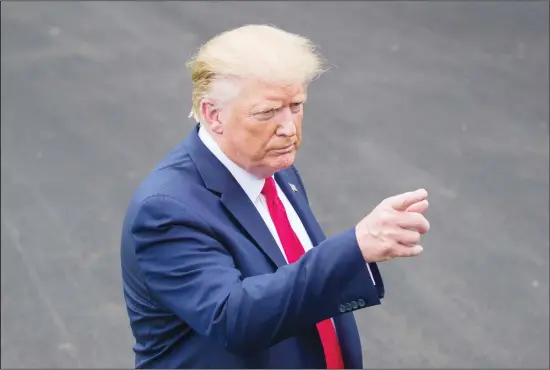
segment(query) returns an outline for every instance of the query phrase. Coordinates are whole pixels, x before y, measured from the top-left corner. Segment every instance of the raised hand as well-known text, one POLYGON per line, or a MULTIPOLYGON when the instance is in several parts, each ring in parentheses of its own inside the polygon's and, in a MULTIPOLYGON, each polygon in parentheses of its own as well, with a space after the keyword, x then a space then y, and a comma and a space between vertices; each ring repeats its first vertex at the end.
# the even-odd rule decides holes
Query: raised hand
POLYGON ((368 215, 356 225, 356 235, 359 246, 366 262, 380 262, 399 257, 411 257, 419 255, 424 250, 420 244, 421 235, 425 234, 429 229, 429 223, 422 213, 426 211, 429 204, 427 200, 428 194, 423 188, 418 190, 393 196, 384 200, 368 215))

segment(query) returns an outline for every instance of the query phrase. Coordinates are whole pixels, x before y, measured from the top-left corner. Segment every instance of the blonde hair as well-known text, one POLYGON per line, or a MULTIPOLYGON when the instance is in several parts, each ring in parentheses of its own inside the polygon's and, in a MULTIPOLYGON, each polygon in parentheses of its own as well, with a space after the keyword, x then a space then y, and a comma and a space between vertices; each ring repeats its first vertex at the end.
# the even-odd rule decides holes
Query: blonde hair
POLYGON ((302 84, 306 86, 324 72, 323 60, 311 41, 305 37, 287 32, 272 26, 264 25, 246 25, 217 35, 201 47, 196 54, 187 63, 193 84, 191 117, 200 122, 201 114, 200 104, 204 98, 214 99, 222 97, 216 95, 227 95, 227 89, 223 89, 226 94, 221 93, 217 87, 219 82, 230 80, 234 78, 250 78, 269 83, 286 84, 302 84))

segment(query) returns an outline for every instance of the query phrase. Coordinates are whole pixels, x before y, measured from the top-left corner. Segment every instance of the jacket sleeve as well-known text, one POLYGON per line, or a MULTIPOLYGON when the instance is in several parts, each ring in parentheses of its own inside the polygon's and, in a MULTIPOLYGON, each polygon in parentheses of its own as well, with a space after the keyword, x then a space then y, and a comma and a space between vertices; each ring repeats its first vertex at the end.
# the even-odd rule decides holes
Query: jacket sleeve
MULTIPOLYGON (((372 274, 372 278, 375 282, 375 286, 378 293, 380 299, 384 298, 385 294, 385 288, 382 276, 379 269, 377 263, 368 263, 368 267, 370 271, 369 275, 372 274)), ((301 188, 301 192, 305 197, 307 202, 309 203, 309 201, 306 188, 297 168, 293 164, 290 168, 292 171, 301 188)))
POLYGON ((148 198, 141 204, 132 227, 136 257, 140 270, 151 295, 160 306, 178 316, 200 334, 214 338, 234 354, 244 354, 265 349, 282 340, 292 336, 322 320, 362 308, 380 304, 378 292, 372 283, 357 243, 354 230, 349 230, 329 239, 309 251, 296 263, 280 267, 276 272, 244 278, 236 267, 232 258, 205 221, 193 210, 174 198, 159 195, 148 198))

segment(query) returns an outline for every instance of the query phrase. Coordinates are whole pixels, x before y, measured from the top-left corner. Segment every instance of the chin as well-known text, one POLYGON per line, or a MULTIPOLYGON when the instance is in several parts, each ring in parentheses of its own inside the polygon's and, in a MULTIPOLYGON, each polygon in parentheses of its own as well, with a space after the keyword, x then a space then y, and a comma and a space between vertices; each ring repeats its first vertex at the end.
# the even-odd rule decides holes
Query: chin
POLYGON ((286 153, 277 155, 273 155, 273 154, 269 157, 264 159, 261 163, 253 167, 256 169, 250 168, 248 171, 259 177, 263 178, 271 176, 275 173, 286 169, 290 167, 294 164, 296 155, 296 150, 286 153))
POLYGON ((283 154, 276 157, 273 162, 273 167, 276 168, 276 171, 280 171, 286 169, 290 167, 294 164, 296 156, 296 151, 291 151, 293 152, 283 154))

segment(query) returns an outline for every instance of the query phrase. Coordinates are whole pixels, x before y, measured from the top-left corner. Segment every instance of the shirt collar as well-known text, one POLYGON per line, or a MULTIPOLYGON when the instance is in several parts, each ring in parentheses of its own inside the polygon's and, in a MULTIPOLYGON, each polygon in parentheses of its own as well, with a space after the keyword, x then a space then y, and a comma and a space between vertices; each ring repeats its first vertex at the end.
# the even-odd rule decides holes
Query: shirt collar
POLYGON ((265 182, 265 179, 259 178, 246 171, 235 163, 225 155, 219 146, 205 128, 201 125, 199 129, 198 135, 202 142, 223 165, 228 169, 235 179, 243 189, 246 194, 254 204, 260 194, 265 182))

